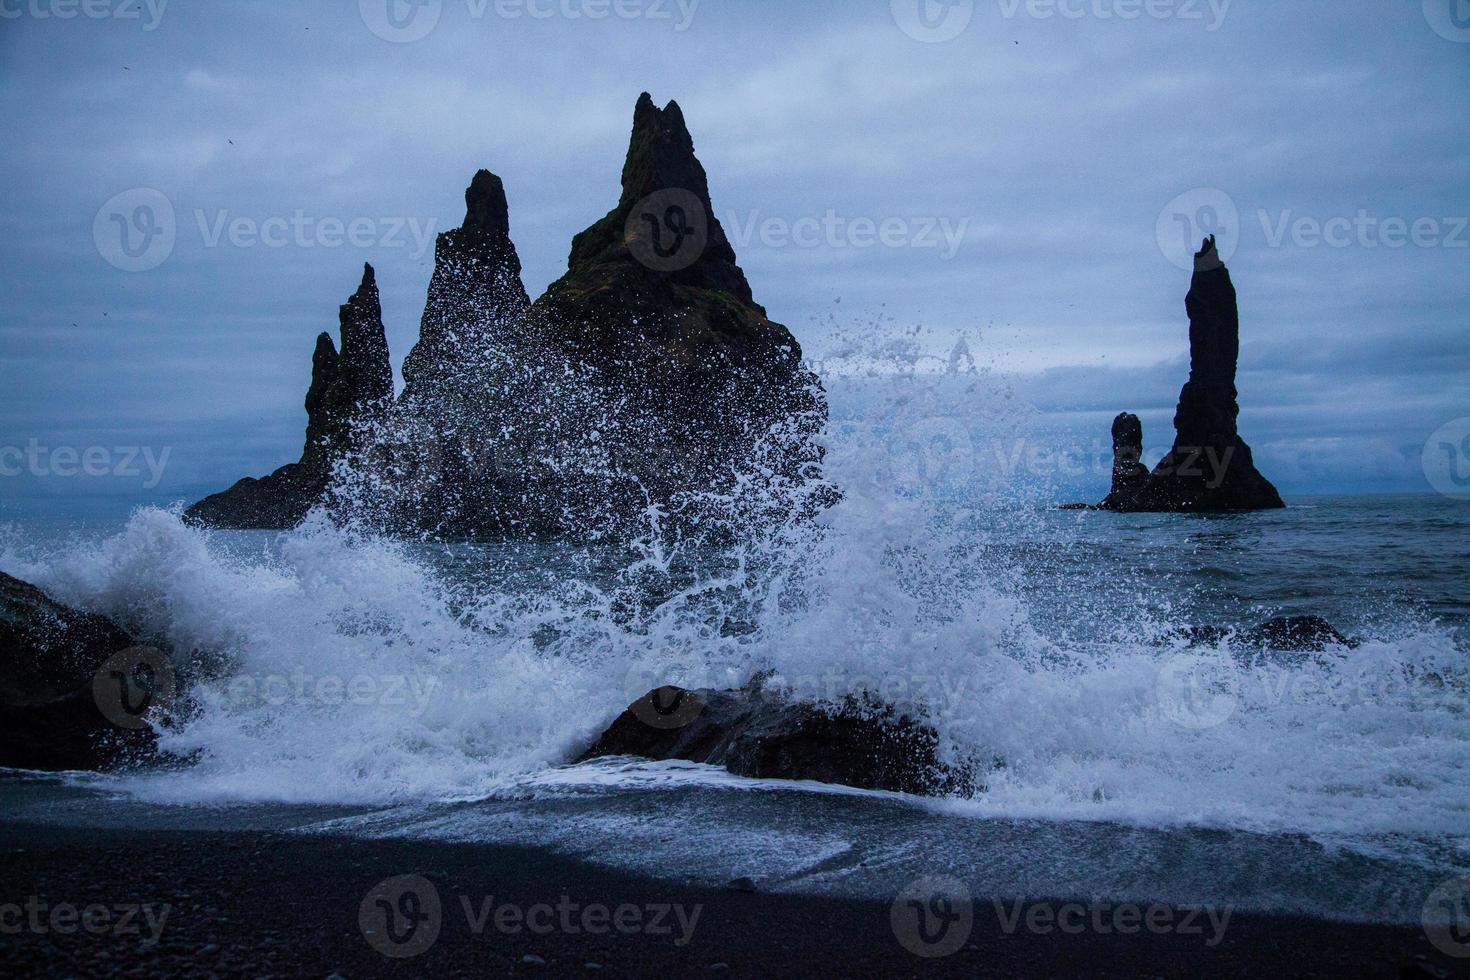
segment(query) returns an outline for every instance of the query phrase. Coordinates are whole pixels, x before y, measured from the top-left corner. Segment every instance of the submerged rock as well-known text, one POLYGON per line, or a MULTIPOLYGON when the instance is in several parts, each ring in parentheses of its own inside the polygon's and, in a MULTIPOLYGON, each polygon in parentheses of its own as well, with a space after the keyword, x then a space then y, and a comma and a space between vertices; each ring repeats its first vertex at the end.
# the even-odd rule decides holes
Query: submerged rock
POLYGON ((1242 635, 1239 639, 1247 645, 1283 651, 1304 651, 1319 652, 1330 647, 1354 647, 1358 644, 1341 633, 1323 618, 1311 615, 1274 618, 1242 635))
POLYGON ((687 691, 666 686, 645 696, 621 714, 581 759, 627 755, 659 760, 679 760, 722 766, 734 774, 754 778, 803 780, 923 795, 970 793, 980 787, 972 769, 948 764, 939 757, 939 736, 933 728, 885 706, 852 699, 833 709, 806 702, 789 701, 753 686, 742 691, 687 691))
MULTIPOLYGON (((1144 480, 1119 493, 1116 467, 1114 491, 1102 505, 1105 509, 1129 512, 1217 512, 1279 509, 1286 506, 1272 484, 1256 470, 1251 449, 1237 433, 1238 395, 1235 385, 1239 352, 1239 316, 1236 291, 1211 236, 1200 250, 1186 306, 1190 321, 1191 373, 1182 391, 1175 418, 1176 437, 1173 448, 1144 480)), ((1143 444, 1140 425, 1137 444, 1143 444)))
POLYGON ((1258 626, 1241 631, 1233 631, 1220 627, 1192 627, 1183 633, 1191 645, 1212 645, 1228 639, 1234 647, 1285 652, 1321 652, 1333 647, 1352 648, 1359 646, 1357 641, 1345 636, 1320 616, 1308 615, 1274 618, 1258 626))
POLYGON ((0 572, 0 766, 45 771, 103 769, 151 755, 156 739, 150 727, 129 721, 147 707, 150 696, 171 687, 171 677, 144 677, 152 664, 165 674, 168 668, 156 651, 141 649, 123 629, 104 617, 83 613, 55 602, 35 587, 0 572))
POLYGON ((363 426, 383 417, 393 397, 393 377, 374 269, 366 264, 360 287, 339 310, 341 354, 328 333, 319 334, 313 356, 312 380, 305 401, 308 418, 305 443, 300 462, 285 465, 263 479, 245 478, 226 491, 197 502, 184 513, 187 522, 210 527, 245 529, 286 529, 294 527, 327 495, 336 463, 358 447, 363 426))

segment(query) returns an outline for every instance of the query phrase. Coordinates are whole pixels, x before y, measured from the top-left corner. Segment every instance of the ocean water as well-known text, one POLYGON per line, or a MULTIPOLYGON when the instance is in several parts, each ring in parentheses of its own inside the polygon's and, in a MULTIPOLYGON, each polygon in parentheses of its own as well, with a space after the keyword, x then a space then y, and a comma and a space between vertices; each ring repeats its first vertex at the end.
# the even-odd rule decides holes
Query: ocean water
POLYGON ((1470 506, 1435 496, 1295 499, 1287 512, 1205 517, 1060 512, 1054 488, 1011 467, 985 436, 1021 437, 1029 421, 971 372, 828 378, 833 403, 826 476, 844 498, 813 522, 773 519, 768 485, 755 481, 722 499, 722 535, 674 534, 655 511, 642 538, 621 544, 396 542, 313 518, 293 533, 199 532, 168 509, 140 509, 121 525, 9 524, 0 533, 0 568, 81 607, 108 613, 169 650, 191 694, 161 721, 162 747, 194 760, 177 771, 27 782, 31 812, 74 820, 101 793, 114 814, 300 813, 303 829, 537 843, 644 871, 714 881, 749 873, 771 886, 866 894, 893 891, 920 874, 959 872, 1000 892, 1220 902, 1357 918, 1412 920, 1433 885, 1470 867, 1470 506), (760 671, 794 695, 822 699, 873 691, 932 722, 950 759, 999 765, 974 797, 932 800, 737 779, 706 767, 617 760, 568 764, 634 698, 660 683, 737 687, 760 671), (1190 648, 1181 627, 1245 628, 1281 614, 1320 614, 1358 642, 1316 654, 1249 650, 1233 638, 1190 648))

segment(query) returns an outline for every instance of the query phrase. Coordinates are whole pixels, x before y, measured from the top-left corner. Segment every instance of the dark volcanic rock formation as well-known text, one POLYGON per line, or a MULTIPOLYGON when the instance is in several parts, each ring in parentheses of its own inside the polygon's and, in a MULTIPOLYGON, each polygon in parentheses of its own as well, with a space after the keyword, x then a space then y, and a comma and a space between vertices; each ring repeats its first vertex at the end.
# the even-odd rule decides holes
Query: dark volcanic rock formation
POLYGON ((301 461, 283 467, 261 479, 246 478, 224 492, 199 501, 186 511, 185 520, 206 526, 248 529, 284 529, 296 526, 327 493, 335 463, 358 446, 360 427, 384 415, 393 397, 393 378, 374 269, 368 264, 358 290, 339 311, 341 354, 327 332, 317 337, 311 384, 306 397, 308 423, 301 461))
POLYGON ((1255 469, 1251 450, 1237 432, 1238 396, 1235 384, 1239 352, 1239 318, 1236 291, 1211 236, 1196 257, 1196 269, 1185 305, 1190 319, 1191 373, 1181 395, 1175 418, 1176 437, 1174 446, 1143 483, 1131 493, 1111 495, 1104 505, 1107 509, 1136 512, 1215 512, 1278 509, 1285 506, 1275 487, 1255 469))
POLYGON ((582 759, 628 754, 658 760, 675 759, 722 766, 737 775, 755 778, 804 780, 925 795, 970 793, 979 788, 972 770, 947 765, 940 759, 938 734, 930 727, 886 707, 850 701, 833 712, 809 703, 788 701, 761 691, 757 682, 743 691, 688 691, 664 687, 645 696, 621 714, 582 759))
MULTIPOLYGON (((135 647, 134 639, 105 617, 81 613, 52 601, 35 587, 0 572, 0 766, 48 771, 103 768, 151 754, 155 740, 151 729, 121 727, 103 714, 93 685, 100 669, 115 657, 135 647)), ((103 685, 111 684, 116 678, 102 677, 103 685)))
POLYGON ((500 179, 481 170, 467 194, 468 215, 462 229, 441 236, 419 343, 405 365, 406 389, 393 418, 391 442, 354 497, 375 500, 373 511, 395 527, 469 538, 518 530, 541 533, 603 533, 639 518, 650 503, 681 512, 674 499, 729 485, 741 471, 791 477, 821 459, 812 437, 826 419, 816 379, 802 369, 797 341, 758 305, 710 204, 708 182, 677 104, 660 111, 646 94, 638 101, 618 206, 573 241, 567 273, 532 305, 523 289, 500 179))
POLYGON ((1131 499, 1149 479, 1149 470, 1141 463, 1143 452, 1143 434, 1141 422, 1138 417, 1129 413, 1122 413, 1114 421, 1112 429, 1114 464, 1110 494, 1100 506, 1104 509, 1116 509, 1124 501, 1131 499))
POLYGON ((657 460, 640 476, 666 492, 715 480, 735 461, 748 457, 754 437, 792 419, 820 424, 824 411, 815 378, 801 367, 801 349, 786 327, 772 321, 757 303, 721 224, 714 215, 707 178, 678 104, 659 110, 645 92, 637 103, 619 203, 608 215, 574 238, 567 272, 535 304, 531 316, 555 343, 597 368, 598 379, 627 401, 623 421, 632 438, 657 460))
POLYGON ((421 323, 420 339, 404 362, 405 401, 429 401, 463 387, 467 376, 499 356, 508 353, 530 301, 521 279, 521 263, 509 233, 508 205, 501 178, 483 169, 476 174, 465 194, 467 213, 461 228, 440 235, 436 245, 435 266, 421 323))
POLYGON ((375 288, 344 308, 342 357, 319 347, 309 409, 308 445, 301 462, 196 505, 189 516, 204 523, 240 527, 290 527, 323 495, 385 529, 472 538, 511 531, 600 535, 641 520, 652 505, 673 520, 699 521, 697 495, 753 484, 799 486, 822 459, 815 436, 825 423, 825 399, 793 336, 758 305, 711 205, 708 182, 677 104, 659 110, 645 93, 637 103, 618 207, 575 238, 566 274, 532 305, 522 283, 502 181, 488 170, 477 173, 467 192, 463 226, 440 236, 419 341, 404 362, 404 396, 379 419, 377 379, 388 375, 380 330, 349 333, 348 323, 378 322, 375 288), (365 414, 374 422, 372 440, 353 439, 365 414))

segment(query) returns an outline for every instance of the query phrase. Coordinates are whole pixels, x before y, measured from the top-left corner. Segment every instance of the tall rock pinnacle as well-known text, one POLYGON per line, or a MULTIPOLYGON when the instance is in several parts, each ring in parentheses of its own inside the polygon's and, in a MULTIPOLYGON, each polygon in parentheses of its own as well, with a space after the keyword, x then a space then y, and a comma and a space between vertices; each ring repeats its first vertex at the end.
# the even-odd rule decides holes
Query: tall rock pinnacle
POLYGON ((1212 236, 1196 256, 1195 271, 1185 305, 1190 319, 1191 375, 1182 391, 1175 417, 1176 438, 1172 449, 1134 493, 1119 496, 1115 492, 1103 506, 1116 510, 1152 512, 1206 512, 1278 509, 1286 506, 1274 486, 1256 470, 1251 449, 1237 433, 1238 395, 1235 383, 1239 353, 1239 316, 1236 291, 1212 236))
POLYGON ((465 194, 466 216, 460 228, 440 235, 436 244, 435 266, 429 289, 418 342, 405 360, 403 371, 407 390, 404 396, 412 402, 449 383, 465 369, 482 364, 518 335, 518 322, 531 304, 521 279, 521 263, 509 233, 508 205, 501 178, 484 169, 476 174, 465 194))
POLYGON ((393 375, 374 270, 371 265, 365 265, 363 278, 358 290, 339 311, 341 350, 337 405, 343 415, 351 416, 381 405, 394 396, 393 375))
POLYGON ((319 334, 313 356, 311 384, 304 401, 308 417, 305 445, 299 462, 286 465, 263 479, 243 479, 226 491, 197 502, 185 512, 186 520, 203 525, 252 529, 276 529, 294 527, 326 495, 335 463, 354 449, 358 426, 384 418, 391 407, 394 390, 392 369, 374 270, 366 264, 360 287, 339 310, 341 353, 328 333, 319 334))
POLYGON ((646 92, 637 100, 619 202, 613 210, 574 239, 566 274, 536 304, 536 312, 553 332, 594 344, 608 365, 697 368, 719 363, 762 370, 792 371, 800 359, 800 349, 785 327, 770 321, 757 303, 723 228, 713 212, 707 178, 677 102, 659 110, 646 92), (655 341, 650 348, 641 343, 643 337, 655 341))
POLYGON ((708 180, 677 102, 659 109, 645 92, 637 101, 617 207, 573 239, 567 272, 534 304, 529 319, 552 347, 595 372, 590 381, 621 407, 618 440, 657 461, 642 477, 642 489, 657 496, 704 485, 748 457, 754 445, 777 421, 799 419, 805 433, 793 441, 806 443, 790 455, 808 463, 820 457, 807 439, 825 416, 825 405, 815 378, 801 366, 801 348, 786 327, 771 320, 756 300, 712 206, 708 180))
POLYGON ((340 357, 330 333, 324 332, 318 336, 314 353, 311 383, 306 396, 305 405, 308 417, 305 445, 302 456, 302 464, 316 471, 325 471, 329 464, 330 446, 335 430, 335 398, 339 380, 340 357))

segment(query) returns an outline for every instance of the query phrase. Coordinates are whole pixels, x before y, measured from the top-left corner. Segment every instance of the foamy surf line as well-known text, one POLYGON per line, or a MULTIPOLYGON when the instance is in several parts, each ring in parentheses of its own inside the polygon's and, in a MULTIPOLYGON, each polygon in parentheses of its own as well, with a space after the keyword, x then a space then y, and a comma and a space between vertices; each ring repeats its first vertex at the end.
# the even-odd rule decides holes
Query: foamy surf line
MULTIPOLYGON (((628 677, 644 675, 737 685, 757 667, 798 679, 824 676, 907 683, 918 677, 949 699, 930 708, 948 741, 1004 759, 980 796, 951 806, 985 816, 1238 828, 1266 832, 1435 839, 1462 848, 1470 818, 1461 774, 1470 766, 1470 723, 1456 673, 1463 658, 1449 633, 1420 630, 1400 641, 1373 640, 1354 651, 1241 673, 1219 723, 1201 724, 1160 699, 1160 673, 1172 650, 1131 641, 1059 646, 1029 627, 1026 603, 1003 591, 953 577, 943 583, 947 607, 910 593, 882 556, 897 546, 880 522, 877 541, 844 525, 872 515, 835 513, 813 567, 802 567, 804 606, 788 609, 773 601, 757 609, 756 630, 738 639, 712 633, 708 620, 715 587, 687 589, 629 627, 618 622, 619 585, 574 578, 526 592, 458 588, 404 546, 314 523, 273 540, 269 551, 229 548, 162 511, 139 511, 121 534, 52 555, 28 570, 62 599, 119 617, 179 651, 202 651, 183 668, 217 673, 196 688, 194 712, 164 734, 163 747, 200 760, 187 770, 123 780, 140 798, 172 802, 383 803, 484 798, 531 774, 557 769, 591 740, 629 700, 628 677), (256 680, 301 678, 364 682, 365 698, 277 695, 256 680), (1391 685, 1391 697, 1374 697, 1373 683, 1391 685), (1437 684, 1401 683, 1430 674, 1437 684)), ((933 544, 936 564, 953 553, 952 543, 926 539, 908 529, 905 553, 933 544)))

